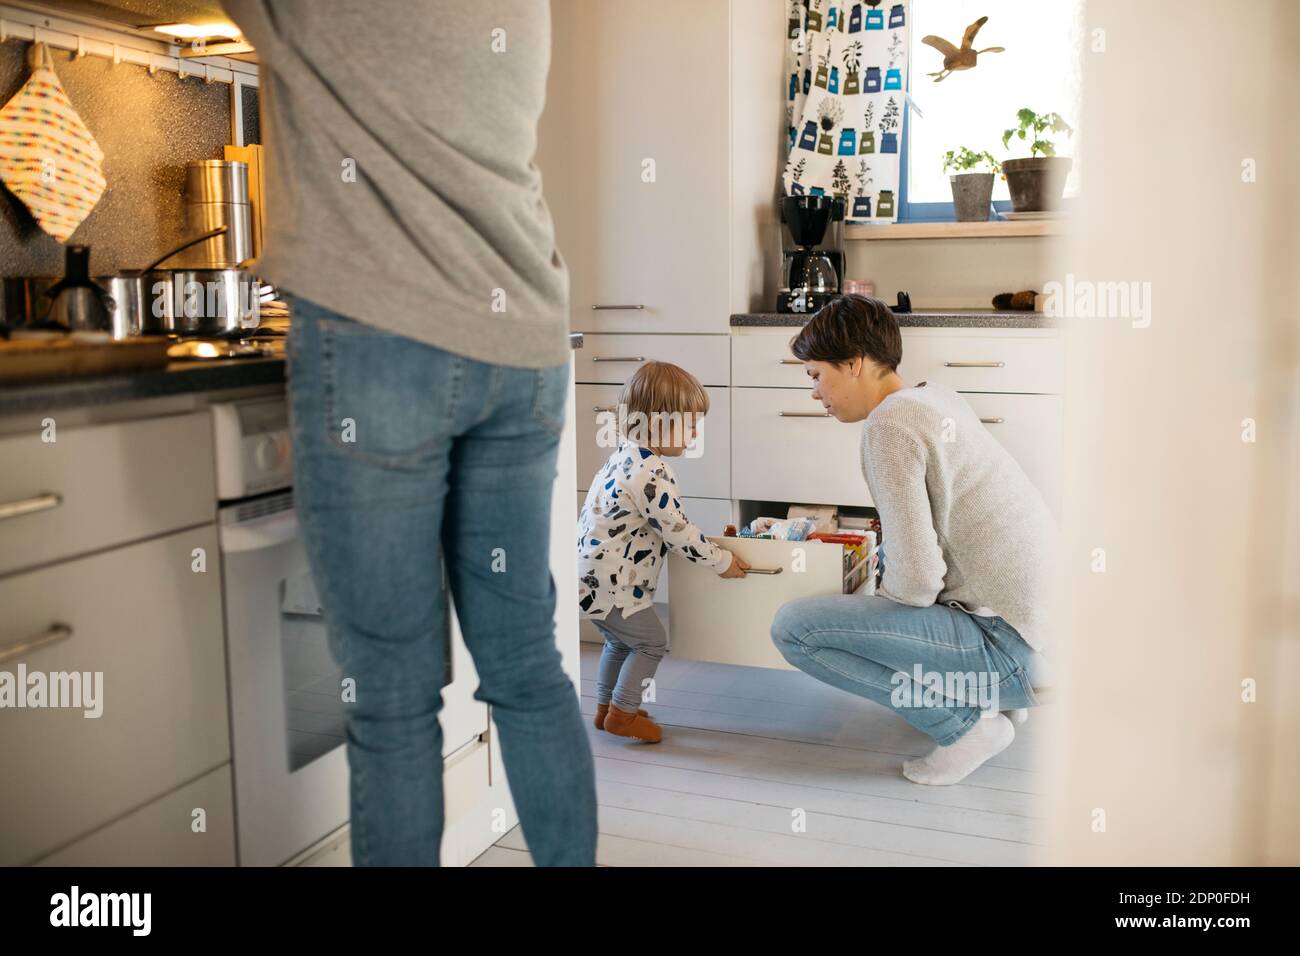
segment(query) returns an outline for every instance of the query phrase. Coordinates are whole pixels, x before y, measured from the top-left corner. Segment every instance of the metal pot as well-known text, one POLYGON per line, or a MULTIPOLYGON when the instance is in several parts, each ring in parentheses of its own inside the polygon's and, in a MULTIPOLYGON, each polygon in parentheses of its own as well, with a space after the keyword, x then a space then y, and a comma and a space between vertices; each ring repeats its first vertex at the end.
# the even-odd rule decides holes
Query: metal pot
POLYGON ((146 318, 147 330, 182 336, 214 336, 242 335, 259 325, 259 283, 251 271, 240 268, 224 269, 199 269, 165 270, 153 273, 146 280, 152 303, 146 318))
POLYGON ((106 292, 105 303, 107 310, 106 325, 115 340, 145 334, 166 334, 162 323, 153 321, 152 298, 145 292, 152 284, 147 277, 155 272, 157 266, 183 251, 201 242, 208 241, 225 233, 226 227, 222 226, 187 239, 158 258, 141 270, 127 270, 114 274, 98 276, 94 281, 106 292))
POLYGON ((122 339, 143 334, 144 328, 145 297, 144 292, 145 285, 143 275, 123 273, 96 277, 96 283, 107 293, 107 299, 109 331, 114 339, 122 339))

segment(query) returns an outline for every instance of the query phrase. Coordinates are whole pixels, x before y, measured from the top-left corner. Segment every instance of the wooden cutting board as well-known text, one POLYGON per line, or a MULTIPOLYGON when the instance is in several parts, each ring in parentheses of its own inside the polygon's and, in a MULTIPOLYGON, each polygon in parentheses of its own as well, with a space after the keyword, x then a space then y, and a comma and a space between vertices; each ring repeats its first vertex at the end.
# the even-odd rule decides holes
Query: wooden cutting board
POLYGON ((87 342, 74 339, 0 341, 0 386, 24 382, 145 370, 165 366, 168 361, 167 349, 173 343, 167 336, 150 336, 109 342, 87 342))

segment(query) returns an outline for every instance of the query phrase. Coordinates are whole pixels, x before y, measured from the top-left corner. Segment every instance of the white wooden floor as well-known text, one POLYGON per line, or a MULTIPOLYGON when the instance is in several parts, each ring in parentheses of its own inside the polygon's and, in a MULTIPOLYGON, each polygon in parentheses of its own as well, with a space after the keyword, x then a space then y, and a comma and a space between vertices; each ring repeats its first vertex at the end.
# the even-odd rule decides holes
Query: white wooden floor
MULTIPOLYGON (((1034 709, 1011 747, 959 785, 943 788, 915 785, 900 775, 903 759, 930 750, 931 740, 883 707, 822 684, 801 673, 665 659, 657 674, 657 701, 643 705, 664 728, 664 740, 654 746, 614 737, 594 729, 594 677, 600 646, 582 644, 582 706, 596 761, 600 833, 597 862, 603 865, 752 866, 783 865, 1020 865, 1033 862, 1041 839, 1035 834, 1043 812, 1034 766, 1035 738, 1045 739, 1053 708, 1034 709), (795 810, 803 810, 804 830, 794 833, 795 810)), ((476 866, 527 866, 532 864, 518 826, 472 864, 476 866)))

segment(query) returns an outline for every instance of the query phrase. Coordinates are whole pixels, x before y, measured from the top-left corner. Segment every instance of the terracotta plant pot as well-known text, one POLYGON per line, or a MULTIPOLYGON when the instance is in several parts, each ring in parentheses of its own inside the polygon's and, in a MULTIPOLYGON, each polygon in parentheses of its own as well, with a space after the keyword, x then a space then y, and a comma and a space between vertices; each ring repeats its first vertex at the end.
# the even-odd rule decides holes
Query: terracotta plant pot
POLYGON ((1072 165, 1072 159, 1068 157, 1035 157, 1006 160, 1002 165, 1009 189, 1014 211, 1019 212, 1051 211, 1059 208, 1066 179, 1072 165))
POLYGON ((950 176, 956 221, 967 222, 986 221, 989 217, 992 190, 994 185, 994 173, 965 173, 950 176))

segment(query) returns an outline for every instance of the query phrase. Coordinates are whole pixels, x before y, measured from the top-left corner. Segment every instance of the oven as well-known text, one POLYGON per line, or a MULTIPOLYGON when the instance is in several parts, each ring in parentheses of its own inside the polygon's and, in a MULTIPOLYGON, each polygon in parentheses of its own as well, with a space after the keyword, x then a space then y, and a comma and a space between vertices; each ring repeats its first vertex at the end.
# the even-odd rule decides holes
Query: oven
POLYGON ((238 858, 241 865, 278 865, 289 861, 348 822, 349 802, 341 674, 330 654, 322 611, 311 576, 294 507, 287 403, 282 395, 271 398, 235 401, 212 406, 220 504, 218 512, 235 792, 238 858))

